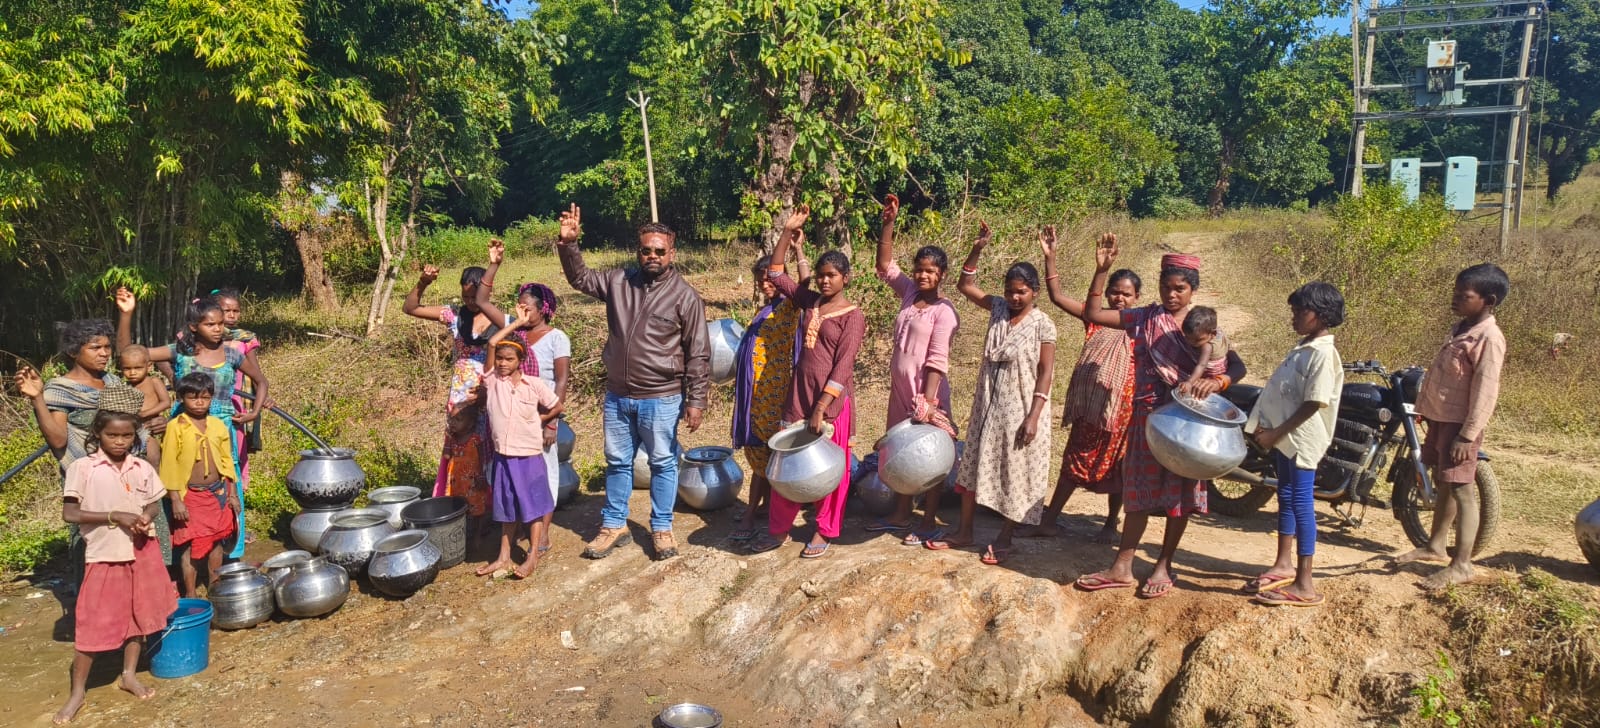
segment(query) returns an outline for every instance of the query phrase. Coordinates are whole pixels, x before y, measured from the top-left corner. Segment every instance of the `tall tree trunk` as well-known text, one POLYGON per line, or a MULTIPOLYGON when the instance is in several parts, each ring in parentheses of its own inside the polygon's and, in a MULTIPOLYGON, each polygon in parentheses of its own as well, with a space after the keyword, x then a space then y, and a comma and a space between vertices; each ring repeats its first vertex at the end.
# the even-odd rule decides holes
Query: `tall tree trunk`
POLYGON ((369 338, 375 337, 382 322, 382 305, 387 288, 385 284, 391 274, 391 264, 393 257, 388 238, 387 222, 388 202, 388 187, 374 193, 368 183, 364 188, 366 195, 367 218, 373 233, 378 239, 380 250, 380 259, 375 276, 366 324, 366 334, 369 338))
POLYGON ((1232 139, 1224 136, 1218 164, 1217 176, 1211 189, 1208 194, 1207 203, 1208 213, 1214 217, 1219 216, 1225 211, 1226 199, 1231 182, 1231 175, 1236 153, 1236 142, 1232 139))
POLYGON ((773 217, 761 234, 762 249, 768 253, 772 251, 782 233, 784 222, 793 211, 798 199, 799 185, 792 169, 792 153, 797 137, 795 123, 779 115, 767 124, 760 141, 760 163, 763 168, 752 184, 754 197, 762 210, 775 211, 773 217))
POLYGON ((294 231, 295 244, 299 254, 304 274, 302 288, 303 295, 314 309, 324 311, 335 310, 338 304, 336 292, 326 270, 325 260, 326 242, 319 237, 319 228, 325 232, 327 226, 315 226, 303 224, 294 231))

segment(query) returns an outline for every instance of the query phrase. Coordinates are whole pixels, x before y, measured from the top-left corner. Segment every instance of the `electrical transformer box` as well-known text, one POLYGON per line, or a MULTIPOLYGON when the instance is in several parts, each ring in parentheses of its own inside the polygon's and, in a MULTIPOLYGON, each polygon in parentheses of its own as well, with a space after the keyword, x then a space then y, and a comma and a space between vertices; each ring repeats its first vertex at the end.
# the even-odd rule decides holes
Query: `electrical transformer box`
POLYGON ((1390 183, 1400 187, 1406 200, 1413 203, 1417 201, 1420 195, 1421 160, 1417 158, 1397 158, 1390 161, 1390 183))
POLYGON ((1427 45, 1426 68, 1433 69, 1454 67, 1456 63, 1456 40, 1430 40, 1427 45))
POLYGON ((1447 209, 1458 211, 1472 211, 1475 205, 1478 159, 1471 156, 1455 156, 1445 159, 1445 170, 1444 198, 1447 209))

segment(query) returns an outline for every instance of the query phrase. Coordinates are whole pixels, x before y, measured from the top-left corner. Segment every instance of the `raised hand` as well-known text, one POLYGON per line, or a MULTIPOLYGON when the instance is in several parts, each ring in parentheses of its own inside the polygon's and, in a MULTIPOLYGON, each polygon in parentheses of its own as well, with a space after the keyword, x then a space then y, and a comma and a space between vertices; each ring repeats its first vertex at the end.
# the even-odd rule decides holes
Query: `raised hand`
POLYGON ((980 220, 980 225, 977 238, 973 244, 974 249, 981 249, 987 246, 992 240, 992 230, 986 221, 980 220))
POLYGON ((136 306, 136 298, 133 292, 129 289, 125 287, 118 287, 114 294, 114 298, 118 311, 124 313, 132 313, 136 306))
POLYGON ((423 266, 420 276, 419 283, 424 287, 432 284, 438 278, 440 271, 438 267, 434 265, 428 264, 423 266))
POLYGON ((23 365, 14 376, 14 382, 21 396, 34 400, 42 395, 44 384, 39 374, 31 366, 23 365))
POLYGON ((505 248, 503 241, 497 238, 491 238, 488 245, 488 262, 492 265, 500 265, 503 261, 505 248))
POLYGON ((1056 230, 1054 225, 1047 225, 1042 227, 1039 236, 1039 242, 1044 257, 1051 258, 1055 255, 1057 244, 1056 230))
POLYGON ((883 203, 883 208, 881 216, 882 223, 885 225, 892 225, 896 220, 899 212, 900 204, 897 195, 891 193, 886 196, 883 203))
POLYGON ((531 327, 533 320, 533 308, 519 300, 516 305, 516 311, 515 313, 517 324, 523 327, 531 327))
POLYGON ((807 221, 811 212, 809 205, 802 203, 796 207, 789 217, 784 223, 784 230, 790 232, 796 232, 801 230, 807 221))
POLYGON ((581 208, 574 203, 560 215, 558 239, 562 244, 569 244, 576 242, 581 234, 581 208))
POLYGON ((1096 257, 1097 271, 1109 271, 1118 256, 1117 237, 1115 233, 1104 233, 1098 240, 1096 251, 1096 257))

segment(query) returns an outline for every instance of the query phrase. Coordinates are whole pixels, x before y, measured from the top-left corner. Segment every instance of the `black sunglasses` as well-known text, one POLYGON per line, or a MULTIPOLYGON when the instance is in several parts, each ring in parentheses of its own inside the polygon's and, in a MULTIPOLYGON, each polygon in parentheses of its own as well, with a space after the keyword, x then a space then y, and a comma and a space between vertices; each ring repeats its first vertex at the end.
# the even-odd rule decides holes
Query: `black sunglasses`
POLYGON ((642 256, 648 256, 653 255, 657 257, 665 257, 669 250, 667 247, 655 247, 641 246, 638 253, 642 256))

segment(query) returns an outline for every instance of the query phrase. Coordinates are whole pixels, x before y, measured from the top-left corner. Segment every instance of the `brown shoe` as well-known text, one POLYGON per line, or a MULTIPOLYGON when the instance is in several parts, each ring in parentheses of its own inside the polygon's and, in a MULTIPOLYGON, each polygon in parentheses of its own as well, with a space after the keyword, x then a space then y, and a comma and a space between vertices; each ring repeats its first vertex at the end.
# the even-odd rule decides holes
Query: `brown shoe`
POLYGON ((671 531, 657 531, 652 533, 652 539, 655 552, 654 559, 659 561, 672 558, 678 555, 675 544, 675 540, 671 531))
POLYGON ((589 559, 602 559, 609 555, 615 547, 631 543, 631 536, 627 526, 616 528, 608 528, 602 527, 596 537, 590 541, 582 555, 589 559))

